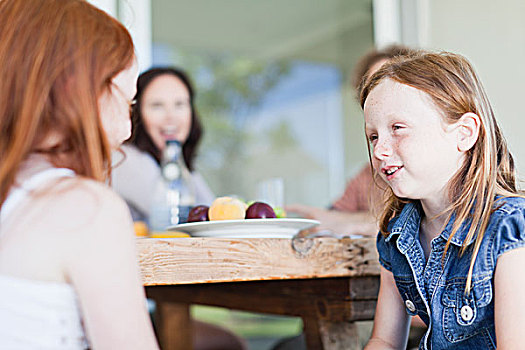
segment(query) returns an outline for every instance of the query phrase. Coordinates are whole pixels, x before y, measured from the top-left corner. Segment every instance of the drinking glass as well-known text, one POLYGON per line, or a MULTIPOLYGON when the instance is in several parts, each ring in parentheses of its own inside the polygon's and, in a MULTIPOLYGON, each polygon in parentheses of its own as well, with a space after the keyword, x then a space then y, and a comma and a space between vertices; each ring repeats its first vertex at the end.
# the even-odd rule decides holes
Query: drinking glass
POLYGON ((274 207, 284 208, 284 179, 280 177, 271 177, 273 178, 268 178, 261 181, 256 185, 257 191, 257 200, 264 202, 274 207))

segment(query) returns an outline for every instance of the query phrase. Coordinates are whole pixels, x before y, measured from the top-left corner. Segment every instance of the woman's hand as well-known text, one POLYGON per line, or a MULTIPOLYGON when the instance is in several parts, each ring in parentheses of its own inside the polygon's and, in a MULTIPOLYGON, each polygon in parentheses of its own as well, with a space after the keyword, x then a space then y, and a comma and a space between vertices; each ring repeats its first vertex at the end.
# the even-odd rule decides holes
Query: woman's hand
POLYGON ((316 231, 329 230, 337 234, 344 234, 348 235, 353 234, 357 234, 369 236, 375 236, 378 231, 378 226, 373 216, 368 212, 353 212, 353 213, 327 209, 299 204, 294 204, 285 207, 286 213, 294 213, 305 218, 317 220, 321 222, 320 226, 318 227, 316 231))

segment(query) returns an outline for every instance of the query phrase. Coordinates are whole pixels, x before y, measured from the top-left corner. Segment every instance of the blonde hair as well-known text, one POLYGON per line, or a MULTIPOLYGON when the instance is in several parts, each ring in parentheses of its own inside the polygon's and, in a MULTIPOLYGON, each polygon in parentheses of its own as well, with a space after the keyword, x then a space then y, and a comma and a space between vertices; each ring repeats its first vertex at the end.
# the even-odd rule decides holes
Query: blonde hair
MULTIPOLYGON (((448 222, 454 212, 456 216, 450 236, 445 246, 444 257, 449 247, 452 237, 457 233, 462 223, 468 219, 473 220, 459 254, 466 252, 468 243, 475 238, 474 246, 466 286, 466 293, 470 290, 474 263, 490 218, 495 206, 495 196, 521 196, 516 185, 516 176, 513 158, 508 149, 506 141, 496 120, 491 106, 479 79, 470 63, 462 56, 447 52, 436 53, 420 51, 394 59, 382 66, 380 70, 363 83, 360 98, 362 108, 371 90, 384 80, 389 79, 415 88, 426 93, 438 109, 442 111, 445 122, 452 124, 458 121, 465 113, 472 112, 479 116, 481 120, 480 132, 476 143, 467 153, 463 165, 450 181, 448 189, 451 205, 442 213, 448 215, 448 222)), ((389 221, 399 214, 408 200, 396 197, 390 189, 380 221, 380 229, 383 235, 388 235, 387 228, 389 221)))
POLYGON ((110 171, 110 147, 99 117, 98 100, 102 93, 111 89, 112 79, 131 64, 134 57, 134 47, 129 33, 119 22, 102 11, 82 0, 0 0, 0 75, 2 79, 0 86, 0 173, 0 206, 4 201, 22 161, 32 152, 42 152, 47 154, 54 165, 71 168, 80 175, 101 181, 106 179, 110 171), (54 142, 49 144, 51 138, 54 142))

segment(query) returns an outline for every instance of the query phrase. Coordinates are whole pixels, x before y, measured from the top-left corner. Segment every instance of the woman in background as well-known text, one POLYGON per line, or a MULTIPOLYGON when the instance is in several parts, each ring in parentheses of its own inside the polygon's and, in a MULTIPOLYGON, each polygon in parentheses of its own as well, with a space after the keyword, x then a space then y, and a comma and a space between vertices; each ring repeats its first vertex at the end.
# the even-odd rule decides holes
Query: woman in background
MULTIPOLYGON (((194 161, 197 147, 202 135, 202 127, 194 105, 194 91, 189 79, 183 71, 172 67, 150 69, 139 76, 137 83, 137 91, 132 112, 133 132, 130 140, 120 148, 125 154, 124 160, 113 169, 112 177, 114 189, 125 199, 135 220, 148 221, 150 203, 155 185, 161 176, 160 161, 167 140, 176 140, 181 142, 184 161, 191 173, 197 204, 210 204, 215 197, 200 174, 195 171, 194 161)), ((233 350, 245 348, 243 341, 225 329, 204 322, 192 321, 194 350, 233 350)))
POLYGON ((131 133, 129 106, 135 92, 137 66, 131 37, 122 25, 102 11, 82 0, 1 0, 0 5, 0 131, 0 333, 0 349, 158 349, 145 304, 145 297, 137 264, 132 220, 125 204, 105 183, 111 169, 111 150, 117 148, 131 133))
POLYGON ((121 148, 125 155, 124 160, 116 166, 113 172, 112 184, 114 188, 126 201, 132 213, 134 220, 147 221, 149 214, 152 194, 156 183, 161 176, 160 165, 162 154, 167 140, 176 140, 181 142, 184 161, 191 174, 196 198, 196 204, 210 205, 215 197, 200 174, 195 171, 195 162, 196 151, 202 135, 202 128, 197 111, 194 106, 194 91, 187 75, 181 70, 171 67, 150 69, 140 75, 137 84, 137 92, 132 112, 133 134, 129 141, 121 148))

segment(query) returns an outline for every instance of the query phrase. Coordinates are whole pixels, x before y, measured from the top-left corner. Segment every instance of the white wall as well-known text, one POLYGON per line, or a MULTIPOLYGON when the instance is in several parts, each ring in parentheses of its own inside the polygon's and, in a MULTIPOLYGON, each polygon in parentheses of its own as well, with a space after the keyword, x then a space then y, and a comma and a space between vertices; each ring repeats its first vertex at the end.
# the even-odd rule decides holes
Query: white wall
POLYGON ((99 8, 103 10, 109 14, 115 17, 117 17, 117 1, 115 0, 88 0, 88 2, 99 8))
POLYGON ((150 0, 119 0, 118 12, 119 14, 118 18, 126 27, 129 30, 134 42, 138 59, 140 70, 141 71, 147 70, 151 66, 152 58, 152 37, 151 14, 151 5, 150 0))
POLYGON ((525 80, 525 0, 503 0, 499 1, 489 0, 429 0, 428 17, 428 48, 447 50, 463 54, 473 63, 484 84, 516 161, 521 177, 525 179, 525 116, 524 112, 525 88, 524 84, 525 80))
POLYGON ((114 17, 119 19, 129 31, 133 39, 140 68, 141 71, 148 69, 151 64, 152 47, 151 28, 151 5, 150 0, 88 0, 89 2, 110 14, 114 17))

